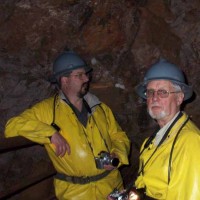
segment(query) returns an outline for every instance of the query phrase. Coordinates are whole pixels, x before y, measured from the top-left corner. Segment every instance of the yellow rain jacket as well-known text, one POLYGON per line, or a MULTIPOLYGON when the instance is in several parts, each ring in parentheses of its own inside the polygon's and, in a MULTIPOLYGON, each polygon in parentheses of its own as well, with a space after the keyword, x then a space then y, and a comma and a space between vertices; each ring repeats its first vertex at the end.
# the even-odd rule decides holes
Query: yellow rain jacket
MULTIPOLYGON (((187 117, 185 113, 183 115, 175 124, 171 129, 166 140, 164 141, 154 154, 153 153, 155 149, 156 147, 152 144, 141 154, 140 159, 140 170, 145 164, 152 154, 153 155, 147 164, 143 169, 143 173, 141 172, 136 181, 135 184, 137 188, 146 188, 147 195, 156 199, 169 200, 200 200, 200 132, 198 128, 190 120, 184 125, 185 120, 186 122, 187 117), (175 141, 173 152, 172 149, 172 145, 178 132, 179 132, 176 142, 175 141), (169 167, 169 163, 171 163, 171 169, 169 167), (184 127, 179 131, 182 125, 184 127), (168 178, 170 178, 169 184, 168 182, 168 178), (171 156, 171 162, 169 161, 171 156)), ((143 149, 145 142, 144 143, 142 149, 143 149)))
MULTIPOLYGON (((119 166, 123 164, 128 164, 128 155, 130 146, 130 142, 125 133, 121 129, 117 123, 109 107, 99 101, 97 97, 89 93, 84 97, 92 110, 92 114, 88 118, 87 126, 85 127, 80 123, 75 114, 67 103, 62 99, 62 95, 59 96, 55 104, 55 123, 61 128, 60 132, 64 138, 68 141, 71 149, 71 154, 69 155, 66 153, 64 157, 57 157, 55 153, 55 149, 54 145, 50 143, 50 136, 54 135, 55 130, 51 125, 53 118, 54 102, 54 98, 52 97, 43 101, 28 109, 18 116, 10 119, 6 125, 5 134, 6 137, 22 136, 30 140, 44 145, 57 172, 70 176, 94 176, 102 173, 106 170, 96 168, 94 158, 102 150, 107 151, 105 144, 103 140, 105 139, 111 153, 114 152, 119 158, 120 162, 119 166), (90 143, 93 149, 93 153, 92 151, 88 143, 90 143)), ((117 168, 101 180, 82 185, 80 184, 73 184, 69 182, 56 179, 54 179, 55 190, 57 198, 61 200, 105 200, 107 196, 115 187, 121 189, 123 188, 121 176, 117 168)))

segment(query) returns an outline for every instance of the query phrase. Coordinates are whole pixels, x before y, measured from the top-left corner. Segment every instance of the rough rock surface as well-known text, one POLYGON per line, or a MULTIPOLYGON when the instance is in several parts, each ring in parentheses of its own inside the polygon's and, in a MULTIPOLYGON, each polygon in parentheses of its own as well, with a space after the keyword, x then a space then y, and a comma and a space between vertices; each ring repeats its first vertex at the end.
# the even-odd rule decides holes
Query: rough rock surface
MULTIPOLYGON (((146 113, 145 102, 136 96, 134 88, 142 79, 149 66, 161 57, 167 58, 179 66, 186 74, 189 82, 194 88, 196 95, 192 102, 184 108, 200 128, 200 109, 199 105, 200 87, 200 67, 200 2, 196 0, 156 0, 152 1, 142 0, 62 0, 55 1, 51 0, 0 0, 0 115, 1 119, 0 126, 0 136, 2 145, 7 149, 15 143, 15 139, 8 145, 4 138, 4 127, 7 120, 11 117, 18 114, 35 103, 53 94, 54 89, 47 80, 52 68, 52 62, 59 53, 65 49, 71 49, 77 51, 94 69, 94 74, 91 91, 99 96, 101 100, 108 104, 112 109, 119 123, 127 133, 132 142, 132 149, 130 157, 131 165, 122 169, 123 176, 126 184, 136 175, 138 163, 138 155, 140 146, 145 137, 152 133, 155 124, 146 113)), ((45 166, 51 171, 51 164, 41 146, 9 150, 1 154, 0 159, 1 174, 0 179, 0 192, 11 189, 11 185, 19 180, 29 180, 43 173, 44 168, 38 166, 45 166), (33 157, 33 149, 37 154, 33 157)))

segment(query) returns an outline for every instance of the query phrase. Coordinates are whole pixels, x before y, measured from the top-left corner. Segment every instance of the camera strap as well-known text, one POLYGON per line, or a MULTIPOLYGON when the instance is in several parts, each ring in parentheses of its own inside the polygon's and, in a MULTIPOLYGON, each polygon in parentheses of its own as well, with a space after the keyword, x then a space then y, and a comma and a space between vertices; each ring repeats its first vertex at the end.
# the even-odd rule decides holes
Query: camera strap
MULTIPOLYGON (((109 149, 108 145, 104 137, 103 136, 102 132, 98 126, 97 122, 95 118, 92 113, 92 111, 86 100, 83 97, 83 105, 86 109, 87 111, 91 116, 91 117, 93 120, 96 126, 103 141, 108 152, 110 152, 109 149)), ((55 123, 56 113, 56 102, 58 98, 59 94, 57 92, 55 96, 54 95, 53 108, 53 119, 51 125, 52 126, 58 131, 60 131, 60 127, 55 123)), ((90 148, 94 158, 95 158, 94 151, 92 145, 88 139, 87 135, 84 128, 83 127, 83 132, 87 141, 88 144, 90 148)), ((76 116, 79 120, 80 122, 80 119, 78 117, 74 107, 66 96, 65 95, 66 100, 65 101, 70 107, 75 114, 76 116)), ((106 119, 107 119, 106 116, 105 112, 101 105, 102 104, 98 104, 98 105, 101 109, 106 119)))
MULTIPOLYGON (((172 144, 172 146, 170 152, 169 158, 168 173, 168 185, 170 182, 171 174, 172 158, 175 144, 176 144, 179 134, 180 136, 181 131, 185 125, 186 125, 190 118, 189 117, 188 115, 186 119, 184 122, 183 122, 178 131, 176 135, 172 144)), ((128 185, 125 193, 127 194, 133 189, 131 188, 135 188, 135 190, 139 193, 144 195, 143 199, 146 200, 153 200, 154 198, 147 196, 146 197, 145 188, 139 188, 139 189, 135 187, 134 186, 135 179, 132 179, 134 180, 130 183, 128 185)), ((182 113, 179 117, 177 116, 178 119, 175 119, 175 122, 177 122, 177 121, 182 115, 182 113)), ((142 172, 142 171, 146 165, 144 166, 142 166, 142 170, 140 170, 140 172, 138 174, 142 172)), ((152 154, 149 159, 147 161, 149 161, 151 159, 153 155, 152 154)), ((153 154, 156 152, 154 150, 153 154)), ((148 162, 144 163, 146 164, 148 162)), ((174 122, 173 125, 175 124, 174 122)), ((158 146, 156 149, 157 150, 158 146)))
POLYGON ((168 184, 169 184, 171 176, 171 172, 172 162, 172 157, 175 144, 182 129, 187 123, 189 121, 189 117, 188 115, 186 119, 179 129, 176 135, 171 148, 169 161, 168 172, 168 184))
MULTIPOLYGON (((181 131, 185 125, 186 125, 189 120, 189 116, 188 115, 185 121, 184 121, 178 130, 173 142, 172 145, 170 152, 169 158, 168 173, 168 184, 170 183, 171 173, 172 159, 174 147, 177 141, 179 134, 180 136, 181 131)), ((145 164, 145 166, 144 164, 138 173, 138 175, 141 173, 146 165, 155 153, 160 145, 165 141, 162 139, 157 147, 145 164)), ((174 121, 167 131, 167 136, 170 130, 173 126, 183 114, 182 112, 181 112, 174 121)), ((133 179, 133 180, 129 185, 128 183, 127 190, 125 191, 129 192, 133 186, 135 181, 135 179, 133 179)), ((148 146, 145 148, 145 146, 141 153, 143 153, 144 149, 146 149, 148 146)), ((153 135, 153 137, 151 139, 155 137, 155 135, 153 135)), ((163 139, 164 138, 166 139, 166 135, 165 138, 163 135, 163 139)), ((148 140, 147 143, 148 141, 150 145, 150 143, 148 140)), ((146 146, 146 143, 145 144, 146 146)))
MULTIPOLYGON (((145 167, 149 162, 153 156, 157 151, 158 149, 163 143, 166 139, 171 129, 178 120, 182 117, 183 113, 181 112, 180 112, 177 117, 176 117, 172 123, 166 131, 161 140, 154 151, 153 152, 149 158, 142 166, 139 172, 138 171, 138 176, 142 171, 143 173, 143 171, 145 167)), ((147 141, 148 143, 149 144, 150 144, 155 137, 157 133, 157 131, 155 135, 153 133, 153 137, 151 138, 151 142, 147 141)), ((144 148, 140 154, 141 157, 141 155, 144 151, 147 147, 148 148, 149 145, 148 145, 148 147, 145 143, 144 148)), ((178 132, 181 132, 179 131, 183 128, 181 127, 178 132)))
POLYGON ((55 117, 56 103, 58 97, 58 93, 56 93, 54 97, 53 106, 53 119, 51 125, 51 126, 55 128, 56 131, 57 129, 58 133, 60 131, 60 127, 55 123, 55 117))

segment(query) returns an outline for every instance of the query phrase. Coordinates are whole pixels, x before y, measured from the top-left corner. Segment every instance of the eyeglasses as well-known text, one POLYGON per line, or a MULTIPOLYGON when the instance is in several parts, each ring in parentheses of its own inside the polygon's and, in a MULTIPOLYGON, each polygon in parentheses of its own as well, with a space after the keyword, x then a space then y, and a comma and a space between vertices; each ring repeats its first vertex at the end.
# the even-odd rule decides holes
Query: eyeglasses
POLYGON ((86 72, 82 72, 80 73, 74 74, 70 74, 69 77, 72 76, 73 76, 79 79, 89 78, 91 75, 91 73, 86 72))
POLYGON ((166 98, 170 95, 168 94, 179 93, 182 91, 173 91, 171 92, 164 89, 160 89, 156 91, 156 90, 151 89, 147 89, 145 93, 144 94, 147 98, 151 98, 154 97, 155 93, 156 93, 158 97, 162 98, 166 98))

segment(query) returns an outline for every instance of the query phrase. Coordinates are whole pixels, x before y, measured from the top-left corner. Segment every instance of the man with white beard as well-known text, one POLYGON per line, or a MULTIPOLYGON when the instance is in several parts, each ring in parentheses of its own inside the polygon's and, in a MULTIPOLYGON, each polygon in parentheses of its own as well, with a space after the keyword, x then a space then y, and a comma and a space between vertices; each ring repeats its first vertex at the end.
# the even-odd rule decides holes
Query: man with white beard
MULTIPOLYGON (((200 132, 196 125, 190 120, 188 115, 185 112, 181 111, 181 106, 183 102, 191 98, 193 91, 191 87, 186 84, 183 72, 175 65, 161 58, 159 61, 151 66, 147 72, 142 83, 136 87, 136 91, 139 96, 146 100, 147 104, 147 110, 149 114, 159 125, 160 129, 150 137, 145 140, 141 148, 140 157, 140 165, 137 178, 135 182, 135 186, 139 190, 143 189, 146 197, 150 197, 154 199, 171 200, 200 200, 200 194, 200 132)), ((131 195, 129 195, 129 199, 131 200, 131 195)))

